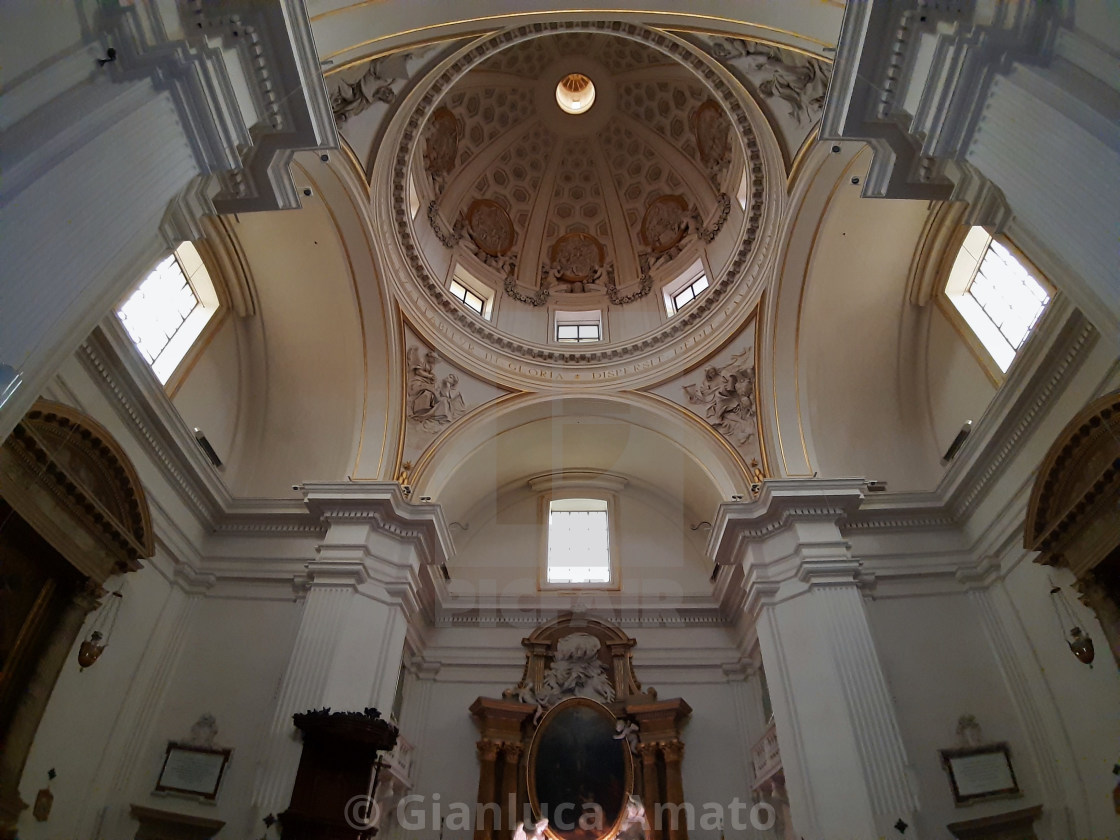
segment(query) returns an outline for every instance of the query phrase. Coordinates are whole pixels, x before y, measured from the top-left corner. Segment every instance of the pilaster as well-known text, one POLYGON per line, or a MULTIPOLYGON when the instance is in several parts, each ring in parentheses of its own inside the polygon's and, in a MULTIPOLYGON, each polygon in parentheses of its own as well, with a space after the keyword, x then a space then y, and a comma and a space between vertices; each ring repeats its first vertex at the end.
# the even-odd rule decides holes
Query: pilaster
POLYGON ((812 479, 768 481, 756 501, 720 506, 708 551, 720 564, 743 563, 747 613, 757 621, 757 633, 770 691, 795 833, 804 836, 890 837, 899 818, 912 826, 917 805, 895 712, 864 609, 860 564, 852 558, 839 526, 862 502, 862 481, 812 479))
POLYGON ((340 711, 359 711, 372 706, 387 715, 392 706, 409 622, 418 617, 419 589, 428 576, 420 574, 422 566, 442 564, 450 552, 450 540, 440 507, 433 505, 409 505, 396 483, 307 484, 303 489, 307 506, 328 528, 315 560, 307 564, 305 603, 294 648, 281 684, 253 801, 261 815, 283 811, 295 779, 301 751, 292 722, 292 714, 325 707, 340 711))

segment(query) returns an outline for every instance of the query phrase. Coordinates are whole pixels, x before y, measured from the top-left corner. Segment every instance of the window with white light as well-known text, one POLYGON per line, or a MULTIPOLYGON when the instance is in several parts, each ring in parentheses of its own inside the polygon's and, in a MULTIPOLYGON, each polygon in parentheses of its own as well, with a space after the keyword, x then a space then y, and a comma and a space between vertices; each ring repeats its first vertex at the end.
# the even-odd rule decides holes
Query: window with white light
POLYGON ((698 297, 701 292, 708 288, 708 281, 706 276, 702 275, 683 289, 672 296, 674 310, 679 312, 683 307, 698 297))
POLYGON ((569 324, 557 323, 557 341, 563 343, 597 342, 601 340, 601 329, 599 323, 579 324, 569 324))
POLYGON ((697 259, 692 265, 673 280, 665 285, 662 290, 667 313, 671 317, 675 315, 690 304, 709 287, 709 282, 702 259, 697 259))
POLYGON ((557 311, 554 318, 555 328, 555 340, 560 343, 586 343, 602 341, 602 314, 600 310, 590 310, 588 311, 567 312, 557 311))
POLYGON ((1004 243, 997 240, 982 227, 973 227, 967 235, 950 273, 946 288, 946 297, 976 336, 1001 372, 1005 372, 1043 313, 1052 296, 1052 289, 1004 243))
POLYGON ((483 314, 485 303, 484 299, 477 295, 454 279, 450 283, 450 290, 453 296, 457 298, 479 314, 483 314))
POLYGON ((612 570, 608 502, 602 499, 569 498, 550 500, 548 511, 548 542, 546 566, 546 583, 551 584, 612 584, 612 570))
POLYGON ((491 317, 494 295, 493 291, 487 284, 475 277, 459 264, 455 269, 448 287, 449 292, 469 309, 487 320, 491 317))
POLYGON ((163 259, 117 308, 117 315, 139 351, 152 368, 161 384, 166 384, 219 308, 219 303, 213 283, 197 251, 191 243, 183 243, 174 253, 163 259))

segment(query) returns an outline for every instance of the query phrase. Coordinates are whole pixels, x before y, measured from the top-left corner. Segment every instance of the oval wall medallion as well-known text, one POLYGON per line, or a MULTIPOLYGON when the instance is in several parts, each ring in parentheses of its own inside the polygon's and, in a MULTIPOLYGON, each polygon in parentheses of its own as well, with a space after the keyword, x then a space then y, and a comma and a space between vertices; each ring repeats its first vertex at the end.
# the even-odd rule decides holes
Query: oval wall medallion
POLYGON ((544 716, 533 737, 528 758, 528 790, 531 804, 537 819, 548 819, 547 834, 553 840, 599 840, 614 836, 626 812, 626 805, 633 787, 633 771, 631 754, 625 739, 616 739, 615 716, 606 706, 589 698, 575 697, 560 702, 544 716))
POLYGON ((641 224, 640 233, 642 241, 656 253, 664 252, 678 244, 684 235, 686 227, 685 223, 689 209, 686 199, 679 194, 662 196, 653 201, 647 208, 641 224))
POLYGON ((492 256, 500 256, 505 254, 512 248, 516 238, 512 221, 503 207, 497 203, 488 199, 476 199, 470 206, 467 213, 468 232, 472 239, 481 250, 492 256))
POLYGON ((431 114, 423 155, 425 167, 430 174, 446 174, 455 168, 459 140, 463 132, 463 126, 457 117, 446 107, 441 107, 431 114))
POLYGON ((730 123, 725 113, 718 103, 710 99, 699 105, 693 116, 693 125, 698 150, 702 162, 709 167, 716 166, 724 160, 730 151, 730 123))
POLYGON ((589 279, 596 270, 602 267, 605 259, 605 249, 596 237, 584 232, 573 232, 560 237, 553 245, 550 252, 552 264, 559 269, 561 279, 569 281, 584 281, 589 279))

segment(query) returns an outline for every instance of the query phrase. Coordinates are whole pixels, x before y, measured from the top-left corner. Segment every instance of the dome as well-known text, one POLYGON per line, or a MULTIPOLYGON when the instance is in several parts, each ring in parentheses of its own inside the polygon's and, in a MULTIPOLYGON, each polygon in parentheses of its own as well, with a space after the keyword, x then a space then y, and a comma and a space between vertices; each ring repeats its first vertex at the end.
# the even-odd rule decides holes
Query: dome
POLYGON ((386 215, 392 214, 395 240, 381 242, 402 269, 394 274, 408 319, 422 333, 458 347, 458 363, 506 384, 577 382, 585 387, 595 371, 612 387, 649 369, 651 353, 681 367, 736 331, 761 289, 762 231, 779 215, 767 204, 767 185, 780 177, 780 152, 765 149, 773 142, 767 126, 739 85, 726 85, 718 65, 680 39, 636 26, 587 23, 532 26, 506 32, 450 58, 418 85, 387 134, 397 141, 390 167, 385 143, 373 174, 388 181, 386 215), (697 345, 696 332, 712 338, 697 345))

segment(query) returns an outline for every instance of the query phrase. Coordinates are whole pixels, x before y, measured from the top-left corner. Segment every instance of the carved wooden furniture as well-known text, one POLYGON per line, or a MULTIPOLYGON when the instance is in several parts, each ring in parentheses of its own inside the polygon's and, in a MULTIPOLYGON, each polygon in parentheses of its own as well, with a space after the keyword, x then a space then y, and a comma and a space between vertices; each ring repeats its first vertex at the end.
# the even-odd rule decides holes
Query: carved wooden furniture
POLYGON ((375 826, 362 827, 361 823, 369 816, 353 805, 354 798, 370 796, 378 752, 391 750, 395 745, 398 733, 396 727, 382 719, 377 709, 367 709, 363 712, 335 712, 325 709, 293 715, 294 724, 303 734, 303 749, 289 807, 280 817, 285 840, 367 840, 376 834, 375 826))
POLYGON ((0 447, 0 535, 1 573, 5 585, 0 586, 0 819, 0 838, 13 837, 18 816, 27 806, 18 795, 19 779, 50 693, 88 613, 98 606, 102 585, 110 575, 140 569, 140 559, 153 555, 153 540, 148 506, 137 473, 117 442, 99 423, 66 405, 39 400, 0 447))
POLYGON ((1042 805, 1001 814, 948 824, 947 828, 957 840, 1036 840, 1034 822, 1042 815, 1042 805))
POLYGON ((224 821, 182 814, 140 806, 133 804, 130 808, 130 813, 140 824, 134 840, 209 840, 225 825, 224 821))
POLYGON ((655 819, 666 805, 673 814, 684 800, 681 766, 684 745, 679 732, 692 710, 683 699, 659 700, 653 688, 644 690, 634 675, 631 654, 636 642, 615 626, 599 620, 579 617, 568 613, 537 628, 521 642, 527 653, 522 681, 500 699, 479 697, 469 709, 481 733, 477 744, 480 768, 474 840, 509 840, 517 824, 525 818, 527 796, 527 755, 543 713, 569 697, 588 696, 606 706, 620 722, 637 724, 637 735, 631 735, 633 754, 633 791, 642 798, 650 825, 647 835, 652 840, 688 840, 685 823, 655 819), (568 670, 568 691, 557 690, 556 674, 557 654, 573 637, 591 636, 599 642, 591 670, 597 670, 596 682, 573 680, 568 670))
POLYGON ((1026 548, 1040 552, 1038 562, 1069 568, 1075 576, 1082 599, 1097 615, 1116 661, 1120 665, 1120 508, 1116 503, 1120 490, 1120 390, 1104 396, 1085 407, 1062 431, 1042 462, 1031 497, 1025 529, 1024 543, 1026 548))

